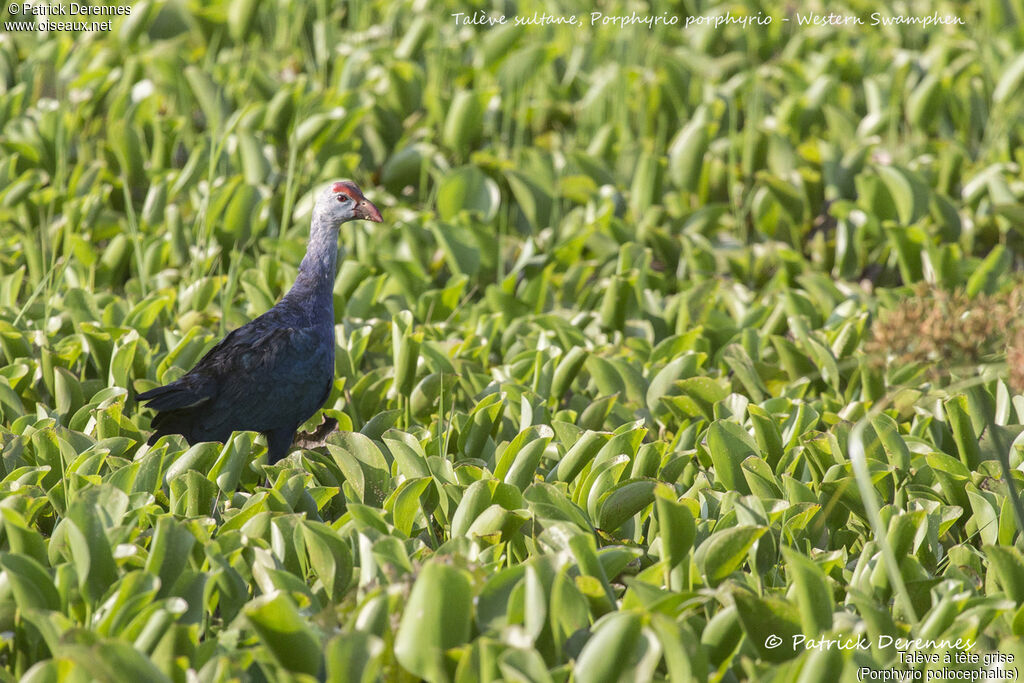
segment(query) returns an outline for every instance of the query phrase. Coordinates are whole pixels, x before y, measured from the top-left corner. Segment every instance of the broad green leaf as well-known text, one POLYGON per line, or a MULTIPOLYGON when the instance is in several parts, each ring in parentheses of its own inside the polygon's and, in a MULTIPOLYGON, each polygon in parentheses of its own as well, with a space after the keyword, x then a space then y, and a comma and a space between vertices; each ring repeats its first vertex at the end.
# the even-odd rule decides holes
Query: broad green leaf
POLYGON ((636 661, 637 650, 642 647, 641 631, 642 621, 638 614, 630 612, 619 612, 608 615, 595 629, 580 654, 575 667, 575 678, 582 683, 611 683, 622 680, 630 680, 633 667, 632 662, 636 661), (614 652, 616 656, 608 656, 614 652))
POLYGON ((490 222, 497 213, 500 200, 499 188, 494 181, 474 166, 463 166, 445 176, 439 187, 437 199, 438 212, 442 220, 450 221, 454 219, 463 211, 473 212, 481 221, 490 222))
POLYGON ((470 637, 472 606, 472 587, 468 576, 464 571, 435 560, 426 563, 417 577, 405 606, 402 619, 395 636, 394 654, 399 664, 411 674, 430 680, 449 680, 450 676, 445 661, 444 652, 465 643, 470 637))
POLYGON ((743 476, 741 467, 743 460, 750 456, 758 454, 757 445, 747 432, 739 425, 731 421, 719 420, 711 424, 707 432, 708 450, 714 465, 716 477, 727 490, 740 492, 742 494, 749 494, 750 490, 743 476))
POLYGON ((752 545, 767 531, 764 527, 752 526, 739 526, 716 532, 700 544, 694 556, 694 560, 698 569, 703 575, 710 586, 715 587, 743 564, 752 545))
POLYGON ((810 639, 832 628, 833 614, 833 602, 831 589, 824 573, 813 560, 790 548, 783 546, 781 550, 794 585, 803 633, 810 639))
POLYGON ((246 619, 256 632, 265 648, 284 669, 294 673, 316 676, 321 669, 322 655, 318 640, 308 623, 302 617, 294 604, 288 596, 281 592, 275 592, 256 598, 243 609, 246 619))

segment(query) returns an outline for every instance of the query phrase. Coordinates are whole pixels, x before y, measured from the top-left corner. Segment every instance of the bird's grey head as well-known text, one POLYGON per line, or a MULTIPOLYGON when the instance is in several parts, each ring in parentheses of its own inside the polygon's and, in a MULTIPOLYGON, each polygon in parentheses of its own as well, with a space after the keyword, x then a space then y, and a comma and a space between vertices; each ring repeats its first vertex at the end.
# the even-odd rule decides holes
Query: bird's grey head
POLYGON ((358 186, 354 182, 342 180, 331 183, 317 198, 314 210, 314 216, 326 222, 332 227, 336 227, 347 221, 361 219, 376 222, 382 222, 381 214, 375 205, 365 198, 358 186))

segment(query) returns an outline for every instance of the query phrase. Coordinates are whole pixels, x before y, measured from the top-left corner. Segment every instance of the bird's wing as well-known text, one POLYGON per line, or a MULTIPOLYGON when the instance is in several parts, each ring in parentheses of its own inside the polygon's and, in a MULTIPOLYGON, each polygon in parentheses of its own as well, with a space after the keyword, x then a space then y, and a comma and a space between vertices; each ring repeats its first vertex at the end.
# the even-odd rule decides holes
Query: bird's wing
POLYGON ((187 373, 174 383, 140 395, 139 400, 149 400, 149 406, 158 410, 175 410, 200 406, 205 414, 203 421, 212 429, 217 423, 236 424, 240 421, 263 424, 277 415, 288 416, 293 404, 309 394, 309 382, 316 369, 324 365, 333 347, 322 340, 314 328, 282 326, 262 317, 231 332, 215 346, 187 373))
POLYGON ((313 328, 277 327, 249 344, 236 346, 227 364, 219 369, 220 392, 205 422, 210 429, 217 429, 219 425, 236 429, 236 424, 248 424, 250 429, 294 428, 319 408, 326 396, 322 384, 329 388, 332 377, 333 338, 328 342, 313 328))
POLYGON ((274 330, 261 316, 247 324, 230 332, 213 347, 184 375, 177 380, 138 395, 137 400, 148 402, 148 407, 159 411, 180 410, 199 406, 216 397, 218 393, 220 376, 231 369, 233 354, 254 344, 274 330))

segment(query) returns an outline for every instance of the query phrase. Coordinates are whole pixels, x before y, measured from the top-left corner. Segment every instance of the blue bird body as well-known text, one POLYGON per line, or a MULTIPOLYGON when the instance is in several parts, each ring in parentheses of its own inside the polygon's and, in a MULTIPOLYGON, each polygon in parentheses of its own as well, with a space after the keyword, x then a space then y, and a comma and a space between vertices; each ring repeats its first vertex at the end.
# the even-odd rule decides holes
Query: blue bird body
POLYGON ((336 182, 318 198, 313 214, 309 244, 294 285, 273 308, 224 337, 191 370, 176 381, 137 396, 158 412, 151 424, 154 429, 149 444, 165 434, 182 434, 190 444, 205 441, 226 441, 233 431, 259 431, 267 437, 269 463, 273 463, 285 456, 299 426, 315 414, 328 397, 334 378, 334 318, 332 293, 337 263, 337 240, 340 223, 360 218, 381 222, 379 211, 370 203, 353 183, 336 182))

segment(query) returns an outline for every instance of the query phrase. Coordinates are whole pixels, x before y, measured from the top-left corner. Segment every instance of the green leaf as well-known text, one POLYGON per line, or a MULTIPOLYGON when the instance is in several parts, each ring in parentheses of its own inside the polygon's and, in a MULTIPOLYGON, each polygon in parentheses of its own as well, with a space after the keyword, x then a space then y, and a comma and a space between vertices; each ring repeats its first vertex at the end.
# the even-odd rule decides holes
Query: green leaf
POLYGON ((489 94, 464 90, 459 90, 453 99, 446 118, 442 136, 443 143, 453 150, 462 158, 466 158, 470 150, 478 141, 482 133, 482 126, 485 107, 485 100, 489 94))
POLYGON ((991 294, 995 292, 1001 282, 1008 272, 1011 265, 1013 256, 1002 244, 996 244, 968 278, 966 289, 967 296, 973 298, 981 294, 991 294))
POLYGON ((694 560, 698 569, 704 576, 708 584, 714 588, 743 564, 751 547, 766 531, 766 527, 754 526, 738 526, 715 532, 700 544, 694 556, 694 560))
POLYGON ((800 635, 800 623, 796 606, 791 602, 776 598, 761 598, 744 590, 737 589, 733 593, 738 615, 744 631, 755 650, 765 661, 779 663, 797 656, 802 650, 798 646, 794 647, 794 636, 800 635), (771 648, 769 637, 781 638, 781 645, 771 648))
POLYGON ((527 428, 511 442, 502 454, 494 473, 496 477, 502 478, 504 482, 523 490, 533 482, 544 451, 555 434, 546 424, 527 428))
POLYGON ((450 675, 444 657, 445 651, 463 644, 469 639, 473 609, 471 584, 468 575, 463 571, 437 561, 429 561, 423 567, 412 588, 395 637, 394 653, 398 663, 411 674, 430 680, 450 680, 450 675))
POLYGON ((341 432, 330 436, 331 440, 327 445, 327 449, 344 475, 347 483, 351 485, 363 503, 379 507, 389 492, 391 485, 390 468, 382 453, 370 438, 358 432, 341 432))
POLYGON ((342 597, 350 582, 353 570, 353 560, 351 551, 347 542, 328 526, 318 522, 307 520, 300 525, 304 548, 308 555, 309 565, 323 586, 330 600, 337 601, 342 597))
POLYGON ((294 604, 284 593, 276 591, 252 600, 243 610, 245 617, 257 634, 264 647, 282 667, 290 672, 316 676, 321 668, 322 657, 319 642, 313 631, 299 613, 294 604))
POLYGON ((28 556, 44 567, 49 564, 47 556, 46 544, 42 536, 34 529, 29 526, 21 515, 14 509, 10 507, 1 507, 0 512, 4 531, 9 549, 13 553, 28 556))
POLYGON ((1017 604, 1024 602, 1024 559, 1016 548, 993 545, 986 545, 984 551, 990 560, 992 569, 1006 595, 1017 604))
POLYGON ((207 478, 216 483, 219 489, 226 494, 233 494, 238 486, 244 465, 247 464, 252 454, 253 432, 235 432, 224 445, 217 459, 211 468, 207 478))
POLYGON ((406 536, 411 535, 416 516, 420 509, 420 497, 432 482, 433 478, 425 477, 417 479, 409 479, 403 482, 396 491, 393 513, 395 527, 406 536))
POLYGON ((329 640, 325 649, 327 681, 343 681, 357 683, 368 683, 378 679, 381 665, 381 659, 385 649, 383 641, 375 635, 356 630, 338 634, 329 640))
POLYGON ((1019 55, 1008 64, 1000 77, 992 94, 993 102, 1000 103, 1007 100, 1012 96, 1020 92, 1022 83, 1024 83, 1024 55, 1019 55))
POLYGON ((609 532, 616 530, 629 519, 654 502, 654 491, 658 483, 655 479, 634 479, 617 484, 609 491, 601 496, 599 504, 598 526, 609 532))
POLYGON ((85 501, 73 504, 69 509, 68 516, 61 525, 65 528, 80 589, 89 601, 96 603, 115 581, 118 573, 110 543, 106 536, 102 521, 106 517, 99 506, 86 504, 85 501))
POLYGON ((750 490, 742 473, 741 467, 743 460, 752 455, 758 455, 757 445, 747 432, 739 425, 734 422, 719 420, 711 424, 707 432, 708 449, 714 466, 716 479, 729 491, 737 491, 744 495, 749 494, 750 490))
POLYGON ((454 219, 463 211, 474 213, 481 221, 488 222, 495 218, 500 202, 500 193, 497 184, 475 166, 463 166, 445 175, 438 189, 437 202, 438 212, 442 220, 449 221, 454 219))
POLYGON ((60 595, 51 578, 42 564, 30 556, 11 553, 0 553, 0 566, 5 572, 13 594, 15 602, 21 610, 35 609, 58 610, 62 607, 60 595))
POLYGON ((789 574, 795 587, 796 597, 804 635, 814 638, 832 628, 834 606, 831 591, 824 573, 816 563, 804 555, 784 545, 781 550, 786 562, 789 574))
POLYGON ((609 615, 594 627, 592 635, 581 652, 575 666, 575 679, 581 683, 612 683, 633 678, 634 662, 638 659, 637 652, 642 646, 642 621, 638 614, 631 612, 616 612, 609 615))
POLYGON ((977 470, 981 461, 981 456, 978 440, 968 413, 969 408, 967 397, 961 394, 947 399, 943 404, 962 464, 970 470, 977 470))
POLYGON ((190 553, 197 539, 184 524, 168 515, 160 517, 156 522, 145 567, 146 571, 157 576, 160 581, 159 598, 170 594, 172 586, 188 563, 190 553))
POLYGON ((655 507, 658 523, 658 532, 669 573, 668 587, 675 590, 681 589, 682 577, 680 573, 674 573, 686 560, 693 546, 696 536, 696 525, 694 516, 688 506, 674 499, 670 494, 660 489, 655 489, 655 507))

